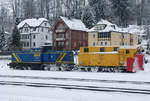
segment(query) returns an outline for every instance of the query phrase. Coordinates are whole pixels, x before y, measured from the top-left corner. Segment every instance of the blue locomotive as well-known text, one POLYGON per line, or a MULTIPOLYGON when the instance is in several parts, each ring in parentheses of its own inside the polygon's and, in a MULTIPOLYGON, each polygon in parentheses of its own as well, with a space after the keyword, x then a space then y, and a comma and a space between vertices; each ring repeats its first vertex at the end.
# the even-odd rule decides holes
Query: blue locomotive
POLYGON ((19 51, 13 52, 11 56, 11 60, 12 60, 10 64, 9 63, 10 68, 16 69, 29 70, 27 69, 36 70, 53 70, 57 71, 60 70, 60 71, 64 70, 69 71, 73 69, 74 67, 74 57, 73 52, 69 51, 61 51, 51 50, 48 48, 34 48, 36 49, 32 49, 24 51, 19 51))

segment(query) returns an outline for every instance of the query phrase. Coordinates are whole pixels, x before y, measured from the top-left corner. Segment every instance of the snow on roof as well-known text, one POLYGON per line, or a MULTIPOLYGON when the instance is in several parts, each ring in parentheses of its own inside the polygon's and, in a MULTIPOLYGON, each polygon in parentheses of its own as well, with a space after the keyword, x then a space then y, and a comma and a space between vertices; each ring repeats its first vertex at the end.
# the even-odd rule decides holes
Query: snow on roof
POLYGON ((102 19, 96 24, 101 25, 103 24, 108 25, 116 25, 114 24, 113 24, 110 22, 106 20, 102 19))
POLYGON ((117 24, 112 24, 112 23, 106 20, 103 20, 103 19, 97 23, 97 25, 96 25, 92 28, 89 30, 87 31, 90 32, 109 32, 114 31, 122 33, 128 33, 135 34, 139 34, 137 35, 144 33, 144 30, 139 28, 139 26, 133 25, 134 26, 130 26, 127 28, 121 28, 116 25, 117 24), (102 30, 98 29, 97 31, 96 26, 100 26, 99 25, 106 25, 106 27, 102 30))
POLYGON ((69 28, 73 30, 78 30, 87 31, 88 30, 84 24, 80 19, 71 19, 64 17, 60 16, 62 17, 60 17, 69 28))
POLYGON ((125 29, 128 31, 128 32, 140 35, 144 35, 145 29, 144 30, 143 26, 131 25, 130 24, 128 28, 125 29))
POLYGON ((34 19, 29 19, 23 20, 23 21, 19 23, 18 28, 20 28, 24 26, 24 24, 27 24, 31 27, 35 27, 40 26, 40 24, 44 21, 48 21, 48 20, 44 18, 40 18, 36 19, 38 18, 32 18, 34 19))
POLYGON ((117 30, 112 27, 113 26, 108 25, 103 29, 105 30, 96 30, 94 26, 92 29, 88 30, 90 32, 96 31, 97 32, 106 32, 115 31, 117 30))

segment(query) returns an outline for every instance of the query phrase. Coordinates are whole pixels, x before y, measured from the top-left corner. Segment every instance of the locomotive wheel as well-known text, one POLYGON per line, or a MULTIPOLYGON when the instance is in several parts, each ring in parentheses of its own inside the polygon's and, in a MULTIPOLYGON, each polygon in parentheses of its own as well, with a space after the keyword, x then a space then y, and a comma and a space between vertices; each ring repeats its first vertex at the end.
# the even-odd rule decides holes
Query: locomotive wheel
POLYGON ((110 68, 110 72, 114 72, 114 68, 110 68))
POLYGON ((51 66, 50 69, 50 71, 59 71, 60 70, 59 67, 55 66, 51 66))
POLYGON ((117 74, 118 73, 121 71, 117 68, 114 68, 114 70, 117 74))
POLYGON ((91 70, 91 68, 85 68, 86 72, 90 72, 91 70))
POLYGON ((99 68, 97 67, 92 67, 91 70, 91 72, 98 72, 99 68))
POLYGON ((27 66, 27 70, 31 70, 31 67, 29 66, 27 66))
POLYGON ((20 68, 22 69, 20 70, 26 70, 26 67, 24 66, 20 68))

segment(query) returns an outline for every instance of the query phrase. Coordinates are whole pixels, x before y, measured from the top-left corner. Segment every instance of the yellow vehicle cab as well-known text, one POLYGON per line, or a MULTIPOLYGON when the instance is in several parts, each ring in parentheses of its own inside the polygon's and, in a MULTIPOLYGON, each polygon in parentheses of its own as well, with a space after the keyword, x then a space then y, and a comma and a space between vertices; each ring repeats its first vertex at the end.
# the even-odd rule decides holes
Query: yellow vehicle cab
POLYGON ((125 46, 123 47, 113 46, 110 46, 106 47, 82 47, 80 48, 80 52, 78 58, 79 68, 87 70, 90 70, 101 71, 105 69, 106 70, 114 71, 115 69, 124 70, 126 69, 126 62, 127 58, 134 57, 134 55, 135 55, 137 51, 137 47, 129 47, 125 46))

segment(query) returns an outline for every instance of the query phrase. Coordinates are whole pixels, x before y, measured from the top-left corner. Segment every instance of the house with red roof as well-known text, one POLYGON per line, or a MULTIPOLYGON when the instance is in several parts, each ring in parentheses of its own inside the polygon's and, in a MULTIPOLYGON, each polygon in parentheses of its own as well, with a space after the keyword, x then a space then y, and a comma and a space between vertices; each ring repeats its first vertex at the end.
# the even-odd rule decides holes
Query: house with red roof
POLYGON ((53 35, 53 44, 55 48, 55 49, 60 50, 77 50, 82 46, 88 46, 88 36, 87 29, 84 24, 80 19, 76 19, 70 18, 70 19, 66 17, 59 17, 59 18, 56 23, 54 27, 52 35, 53 35))

